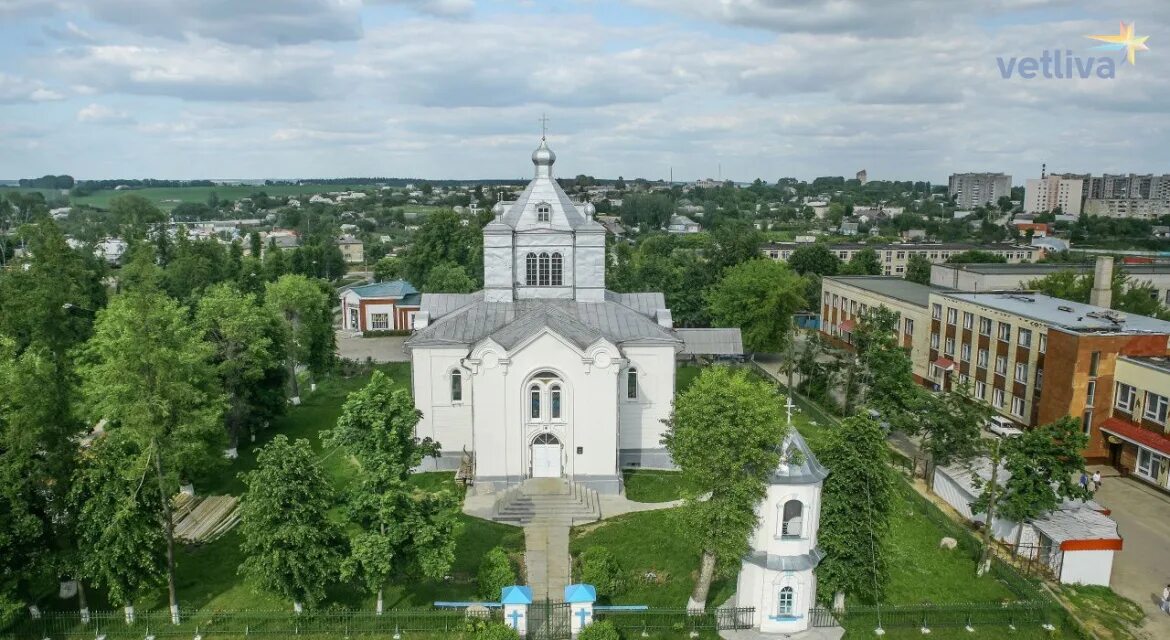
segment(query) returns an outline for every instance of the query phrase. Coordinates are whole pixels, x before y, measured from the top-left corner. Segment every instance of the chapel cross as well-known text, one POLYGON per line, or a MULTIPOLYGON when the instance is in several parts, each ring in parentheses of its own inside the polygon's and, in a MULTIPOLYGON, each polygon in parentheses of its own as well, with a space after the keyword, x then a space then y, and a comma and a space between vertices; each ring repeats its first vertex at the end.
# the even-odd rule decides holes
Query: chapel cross
POLYGON ((582 607, 576 611, 575 615, 579 618, 579 626, 584 627, 586 623, 586 619, 589 617, 589 613, 586 608, 582 607))
POLYGON ((548 119, 546 115, 542 113, 542 117, 538 120, 542 123, 542 141, 546 139, 548 119))
POLYGON ((518 624, 523 615, 519 610, 513 610, 508 616, 511 620, 513 630, 514 629, 518 629, 518 624))

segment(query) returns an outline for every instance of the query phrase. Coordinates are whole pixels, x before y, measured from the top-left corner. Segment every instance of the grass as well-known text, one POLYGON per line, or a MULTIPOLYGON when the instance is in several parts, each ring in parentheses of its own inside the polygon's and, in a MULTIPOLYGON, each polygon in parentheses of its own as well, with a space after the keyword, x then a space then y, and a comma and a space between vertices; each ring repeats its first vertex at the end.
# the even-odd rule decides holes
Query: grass
POLYGON ((638 502, 655 503, 668 502, 681 499, 683 486, 680 472, 674 471, 639 469, 623 471, 626 496, 629 500, 638 502))
POLYGON ((112 190, 103 190, 84 196, 70 196, 71 203, 79 205, 86 205, 105 209, 109 207, 110 200, 117 196, 130 193, 146 198, 167 212, 182 202, 205 203, 213 192, 221 200, 238 200, 262 191, 271 197, 286 196, 296 196, 341 191, 370 189, 370 185, 360 186, 307 184, 305 185, 219 185, 211 187, 163 187, 135 189, 118 191, 112 190))
POLYGON ((1132 630, 1142 625, 1145 615, 1139 604, 1115 593, 1109 588, 1098 586, 1072 585, 1062 585, 1054 590, 1060 599, 1072 606, 1083 623, 1090 630, 1101 640, 1129 640, 1136 637, 1132 630))
MULTIPOLYGON (((691 544, 682 536, 666 534, 679 528, 674 518, 674 509, 625 514, 593 525, 574 528, 571 533, 570 553, 576 555, 593 546, 604 546, 614 555, 626 578, 626 585, 622 593, 602 596, 600 601, 611 604, 640 604, 655 607, 684 609, 693 587, 699 564, 700 554, 698 547, 691 544), (654 578, 647 578, 647 573, 654 573, 654 578)), ((735 577, 718 579, 713 583, 707 603, 712 606, 722 605, 735 591, 735 577)))

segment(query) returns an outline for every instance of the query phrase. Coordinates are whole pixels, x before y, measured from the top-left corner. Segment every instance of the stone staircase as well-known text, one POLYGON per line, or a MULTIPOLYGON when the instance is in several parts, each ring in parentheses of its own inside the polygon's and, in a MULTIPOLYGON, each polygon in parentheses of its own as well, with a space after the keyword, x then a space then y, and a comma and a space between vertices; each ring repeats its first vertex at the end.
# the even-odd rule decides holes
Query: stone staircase
POLYGON ((522 525, 534 523, 556 523, 570 526, 599 520, 601 516, 600 502, 596 491, 563 479, 549 478, 527 479, 524 483, 506 491, 497 498, 493 517, 496 521, 522 525))

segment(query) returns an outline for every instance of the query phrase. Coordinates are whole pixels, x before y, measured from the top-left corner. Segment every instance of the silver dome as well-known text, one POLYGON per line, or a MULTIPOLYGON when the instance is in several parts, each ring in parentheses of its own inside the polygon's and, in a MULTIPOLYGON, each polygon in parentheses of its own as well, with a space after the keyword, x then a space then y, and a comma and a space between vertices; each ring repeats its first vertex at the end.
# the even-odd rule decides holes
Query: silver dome
POLYGON ((583 208, 583 212, 585 216, 590 217, 594 216, 596 213, 596 208, 594 204, 590 202, 586 202, 583 208))
POLYGON ((542 140, 540 146, 533 152, 531 157, 533 164, 538 167, 545 166, 550 166, 555 163, 556 157, 555 153, 549 148, 545 140, 542 140))

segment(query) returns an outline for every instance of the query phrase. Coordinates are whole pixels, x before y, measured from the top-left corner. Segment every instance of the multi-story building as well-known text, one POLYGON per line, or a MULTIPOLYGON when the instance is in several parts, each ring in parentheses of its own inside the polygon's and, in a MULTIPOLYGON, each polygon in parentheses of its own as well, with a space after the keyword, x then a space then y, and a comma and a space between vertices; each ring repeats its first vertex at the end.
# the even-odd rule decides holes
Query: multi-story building
POLYGON ((1164 199, 1148 199, 1126 198, 1098 199, 1090 198, 1084 201, 1083 214, 1119 218, 1130 218, 1152 220, 1170 214, 1170 198, 1164 199))
POLYGON ((1010 197, 1012 182, 1011 176, 1003 173, 956 173, 949 176, 948 195, 954 198, 956 205, 960 208, 970 208, 996 202, 1002 197, 1006 196, 1010 197))
POLYGON ((1026 180, 1025 188, 1024 211, 1028 213, 1043 213, 1052 211, 1058 207, 1065 214, 1080 216, 1082 209, 1084 182, 1084 178, 1079 176, 1053 174, 1042 178, 1026 180))
MULTIPOLYGON (((930 284, 962 291, 993 291, 1026 290, 1029 282, 1059 272, 1072 271, 1079 274, 1091 274, 1094 270, 1093 263, 1032 263, 1010 264, 991 263, 987 264, 933 264, 930 284)), ((1142 285, 1150 285, 1156 292, 1157 297, 1163 304, 1170 305, 1170 263, 1144 263, 1140 264, 1127 264, 1120 267, 1134 281, 1142 285)))
POLYGON ((1134 356, 1124 355, 1118 357, 1115 367, 1111 401, 1104 405, 1109 414, 1101 426, 1110 464, 1123 472, 1164 489, 1170 489, 1170 423, 1167 416, 1170 411, 1170 359, 1162 356, 1134 356))
MULTIPOLYGON (((903 314, 898 327, 900 341, 910 347, 916 380, 935 390, 951 390, 962 384, 975 397, 988 403, 998 414, 1024 426, 1039 426, 1069 415, 1077 418, 1090 440, 1084 455, 1094 461, 1108 461, 1112 455, 1106 422, 1113 418, 1114 392, 1119 362, 1170 357, 1170 322, 1142 316, 1125 315, 1109 309, 1107 289, 1095 294, 1106 306, 1077 303, 1027 291, 960 292, 927 287, 927 309, 921 308, 922 290, 908 294, 892 288, 899 285, 870 281, 861 286, 853 277, 826 277, 823 281, 821 329, 829 338, 851 344, 853 330, 871 307, 886 306, 903 314)), ((1147 409, 1164 428, 1167 412, 1163 400, 1155 399, 1155 409, 1147 409)), ((1161 396, 1159 387, 1151 392, 1170 403, 1170 388, 1161 396)))
MULTIPOLYGON (((1041 248, 1007 243, 983 244, 951 243, 905 243, 883 244, 848 243, 834 243, 827 246, 842 261, 849 261, 859 252, 866 249, 872 249, 877 253, 879 261, 883 266, 884 275, 904 275, 909 257, 916 254, 925 257, 932 263, 945 262, 954 255, 973 250, 986 252, 1002 257, 1012 264, 1036 260, 1041 256, 1041 248)), ((808 243, 782 242, 764 244, 761 249, 764 256, 786 263, 794 250, 808 243)))

